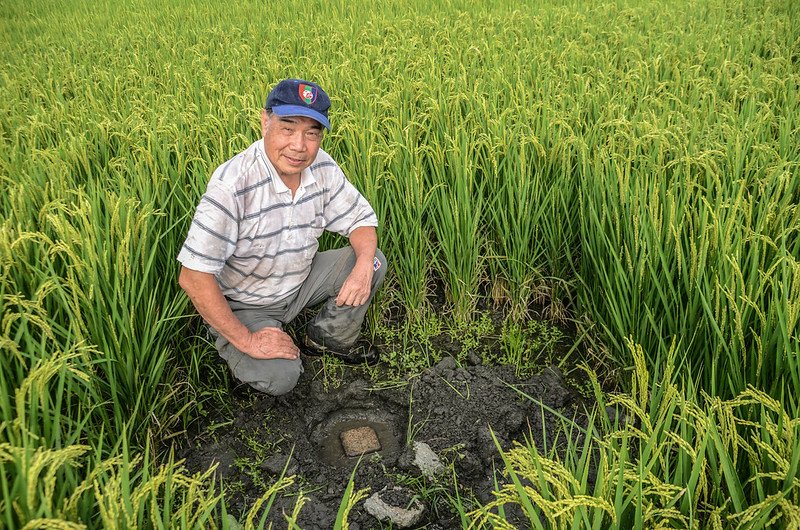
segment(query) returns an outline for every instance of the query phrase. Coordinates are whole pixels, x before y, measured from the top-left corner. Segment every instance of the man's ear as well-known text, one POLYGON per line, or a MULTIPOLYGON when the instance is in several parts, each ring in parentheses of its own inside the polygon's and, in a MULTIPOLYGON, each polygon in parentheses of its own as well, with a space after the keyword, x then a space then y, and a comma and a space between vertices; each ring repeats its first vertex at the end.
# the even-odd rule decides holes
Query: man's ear
POLYGON ((262 136, 265 136, 266 134, 267 125, 269 118, 268 114, 266 109, 262 109, 261 112, 261 126, 262 136))

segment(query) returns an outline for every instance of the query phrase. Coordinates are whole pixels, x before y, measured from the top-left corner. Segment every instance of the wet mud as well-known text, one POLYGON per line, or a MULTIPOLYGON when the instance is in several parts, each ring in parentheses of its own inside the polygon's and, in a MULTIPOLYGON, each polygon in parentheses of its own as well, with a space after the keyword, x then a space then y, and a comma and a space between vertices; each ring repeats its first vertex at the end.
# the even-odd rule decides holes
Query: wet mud
MULTIPOLYGON (((380 377, 370 377, 363 368, 339 367, 334 374, 325 374, 326 367, 319 358, 305 358, 305 371, 296 389, 285 396, 269 397, 243 386, 230 388, 228 403, 199 422, 181 442, 177 454, 191 471, 203 471, 216 464, 216 478, 225 491, 229 512, 241 522, 252 505, 281 475, 296 477, 293 484, 276 499, 267 517, 275 528, 286 528, 285 514, 291 514, 301 490, 306 499, 297 522, 305 530, 332 528, 349 479, 354 470, 355 489, 369 488, 369 492, 417 499, 425 509, 413 526, 434 529, 461 528, 461 524, 448 499, 457 493, 467 509, 491 500, 496 482, 504 483, 503 466, 497 447, 508 449, 513 443, 528 440, 545 450, 553 447, 561 422, 557 414, 580 420, 585 407, 579 395, 568 387, 558 369, 551 366, 528 378, 517 378, 512 367, 472 365, 460 367, 452 357, 446 357, 436 366, 391 388, 381 388, 380 377), (369 426, 377 437, 381 449, 360 457, 346 456, 341 433, 369 426), (423 470, 415 450, 423 447, 430 448, 434 467, 423 470)), ((398 527, 378 520, 362 500, 354 506, 348 517, 350 530, 398 527)))

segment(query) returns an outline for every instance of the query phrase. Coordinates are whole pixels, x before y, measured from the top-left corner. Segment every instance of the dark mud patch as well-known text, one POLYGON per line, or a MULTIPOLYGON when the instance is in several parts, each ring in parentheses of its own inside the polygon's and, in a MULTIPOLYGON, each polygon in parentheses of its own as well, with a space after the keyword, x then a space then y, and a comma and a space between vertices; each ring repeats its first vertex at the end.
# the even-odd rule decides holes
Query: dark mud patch
MULTIPOLYGON (((371 493, 399 491, 414 496, 425 506, 423 518, 414 525, 434 529, 460 528, 462 524, 450 501, 457 493, 466 510, 491 500, 496 482, 503 483, 502 464, 497 448, 528 440, 544 451, 551 451, 556 440, 564 441, 561 416, 572 418, 584 411, 580 397, 567 386, 558 369, 550 367, 528 378, 519 379, 510 366, 461 366, 448 356, 436 366, 390 388, 380 388, 380 374, 368 374, 361 368, 337 367, 330 373, 331 365, 314 358, 305 359, 305 372, 294 392, 274 399, 243 387, 231 389, 227 412, 219 410, 202 421, 177 454, 191 471, 203 471, 215 464, 230 512, 241 521, 253 504, 281 475, 295 476, 294 484, 277 499, 268 516, 274 528, 286 528, 284 514, 291 514, 301 491, 306 498, 297 523, 305 530, 332 528, 349 479, 353 471, 356 491, 367 487, 371 493), (360 458, 345 456, 341 443, 342 432, 368 426, 379 440, 380 449, 360 458), (414 448, 420 441, 432 450, 439 469, 422 470, 414 448)), ((348 515, 349 529, 390 528, 370 514, 361 500, 348 515)))

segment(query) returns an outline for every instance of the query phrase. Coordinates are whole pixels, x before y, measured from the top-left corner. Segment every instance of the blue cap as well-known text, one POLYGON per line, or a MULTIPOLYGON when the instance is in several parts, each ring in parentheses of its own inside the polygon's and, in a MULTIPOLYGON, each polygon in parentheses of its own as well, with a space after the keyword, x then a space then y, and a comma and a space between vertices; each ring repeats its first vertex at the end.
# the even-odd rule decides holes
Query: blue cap
POLYGON ((323 125, 326 129, 330 130, 330 124, 327 116, 330 105, 330 99, 321 87, 315 83, 299 79, 287 79, 280 82, 272 89, 267 98, 265 108, 282 117, 295 116, 303 116, 311 118, 323 125))

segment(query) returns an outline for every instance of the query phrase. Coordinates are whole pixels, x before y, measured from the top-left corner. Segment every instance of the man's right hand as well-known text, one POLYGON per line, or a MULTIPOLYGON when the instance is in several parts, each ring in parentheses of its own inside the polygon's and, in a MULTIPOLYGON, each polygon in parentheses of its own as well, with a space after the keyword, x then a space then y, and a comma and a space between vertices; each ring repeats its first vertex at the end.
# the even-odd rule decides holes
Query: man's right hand
POLYGON ((256 359, 286 359, 293 360, 299 358, 299 349, 294 343, 290 336, 279 328, 271 327, 267 327, 255 332, 250 333, 245 342, 241 345, 237 347, 243 352, 256 359))
POLYGON ((299 358, 299 350, 294 344, 290 336, 280 329, 273 327, 266 327, 252 333, 235 317, 222 293, 214 275, 182 267, 179 279, 181 287, 186 291, 196 308, 205 321, 239 350, 256 359, 275 359, 280 358, 293 360, 299 358))

